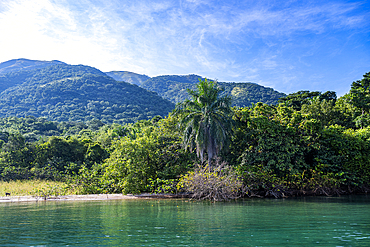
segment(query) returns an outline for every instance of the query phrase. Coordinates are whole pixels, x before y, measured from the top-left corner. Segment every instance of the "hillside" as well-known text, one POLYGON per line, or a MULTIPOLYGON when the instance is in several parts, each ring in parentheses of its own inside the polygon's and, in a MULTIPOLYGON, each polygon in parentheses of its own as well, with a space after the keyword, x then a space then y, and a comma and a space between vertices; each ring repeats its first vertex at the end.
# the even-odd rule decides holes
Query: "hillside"
MULTIPOLYGON (((148 76, 126 71, 113 71, 104 73, 96 68, 82 65, 69 65, 59 61, 42 61, 22 59, 15 59, 0 64, 0 117, 8 117, 12 116, 23 117, 27 116, 44 117, 50 121, 89 121, 93 119, 99 119, 106 123, 126 123, 149 118, 157 115, 166 116, 174 107, 174 103, 183 102, 188 96, 187 89, 193 89, 202 77, 197 75, 169 75, 157 76, 152 78, 148 76)), ((233 100, 233 106, 245 107, 258 102, 270 104, 276 104, 279 98, 287 96, 270 88, 263 87, 253 83, 231 83, 219 82, 219 85, 225 89, 223 93, 231 95, 233 100)))
POLYGON ((150 77, 146 75, 143 75, 131 72, 125 71, 112 71, 110 72, 106 72, 107 75, 118 81, 123 81, 140 86, 142 85, 142 83, 149 79, 150 79, 150 77))
POLYGON ((45 66, 39 69, 29 70, 22 67, 9 73, 4 74, 0 74, 0 93, 7 89, 20 85, 24 83, 29 84, 44 84, 54 80, 81 76, 87 74, 94 74, 103 76, 107 76, 104 73, 97 69, 92 67, 80 65, 73 66, 65 64, 56 64, 58 65, 49 64, 49 66, 45 66))
MULTIPOLYGON (((195 89, 196 85, 202 77, 197 75, 187 75, 183 76, 175 75, 166 75, 164 76, 159 76, 151 78, 141 84, 142 87, 148 90, 156 92, 163 97, 175 103, 181 102, 188 97, 187 89, 195 89)), ((224 90, 223 95, 227 94, 232 96, 233 106, 243 107, 252 105, 252 103, 262 102, 268 104, 277 104, 278 99, 287 96, 283 93, 278 92, 270 88, 265 87, 252 83, 235 83, 217 82, 224 90)))
MULTIPOLYGON (((119 81, 124 81, 138 85, 150 91, 156 92, 164 98, 169 100, 174 103, 178 103, 184 101, 188 96, 187 89, 195 89, 195 84, 199 82, 199 79, 205 80, 200 76, 191 74, 189 75, 165 75, 153 77, 152 78, 147 76, 125 71, 113 71, 111 72, 106 72, 106 74, 119 81)), ((254 83, 245 82, 237 83, 217 82, 225 90, 222 95, 227 94, 232 95, 233 102, 233 106, 243 107, 252 105, 254 103, 261 102, 272 105, 273 104, 277 104, 279 98, 287 96, 286 94, 278 92, 270 88, 264 87, 254 83)))
POLYGON ((166 75, 162 76, 159 76, 151 78, 144 82, 140 85, 147 90, 156 92, 160 95, 166 99, 170 100, 172 102, 176 103, 184 101, 188 96, 187 89, 195 89, 195 85, 199 82, 199 79, 203 79, 202 77, 195 75, 188 75, 184 76, 174 75, 166 75))
POLYGON ((224 88, 223 94, 228 94, 232 96, 233 102, 233 106, 243 107, 252 105, 252 103, 262 102, 270 105, 274 105, 278 103, 278 99, 286 96, 286 94, 278 92, 271 88, 261 86, 257 84, 253 83, 231 83, 219 82, 220 86, 224 88))
POLYGON ((174 104, 162 98, 155 93, 148 91, 137 86, 124 82, 118 82, 104 73, 94 68, 81 65, 76 66, 60 64, 29 71, 22 70, 6 74, 0 75, 0 88, 3 90, 0 95, 0 117, 7 117, 12 116, 23 117, 31 115, 37 117, 44 117, 49 120, 58 121, 88 121, 94 119, 98 119, 108 123, 116 122, 121 123, 135 122, 142 119, 149 119, 157 115, 165 116, 174 108, 174 104))

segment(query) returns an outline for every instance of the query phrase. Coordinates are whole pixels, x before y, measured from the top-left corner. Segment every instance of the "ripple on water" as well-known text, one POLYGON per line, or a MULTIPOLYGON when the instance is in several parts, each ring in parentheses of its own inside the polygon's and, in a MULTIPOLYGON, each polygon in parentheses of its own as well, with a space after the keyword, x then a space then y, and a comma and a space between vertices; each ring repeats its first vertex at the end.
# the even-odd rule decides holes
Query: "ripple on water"
POLYGON ((194 202, 182 200, 147 200, 76 202, 53 202, 40 204, 34 203, 24 204, 0 205, 0 246, 120 246, 129 245, 152 246, 310 246, 314 245, 331 246, 370 246, 370 199, 366 197, 359 197, 358 203, 352 196, 349 201, 342 198, 303 198, 279 200, 243 200, 235 202, 220 203, 194 202))

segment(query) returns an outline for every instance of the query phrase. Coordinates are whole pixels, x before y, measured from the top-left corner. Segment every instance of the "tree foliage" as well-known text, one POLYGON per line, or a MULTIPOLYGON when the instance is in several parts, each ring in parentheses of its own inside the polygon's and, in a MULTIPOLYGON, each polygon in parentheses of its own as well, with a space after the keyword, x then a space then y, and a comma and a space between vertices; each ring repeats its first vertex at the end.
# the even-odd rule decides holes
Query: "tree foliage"
POLYGON ((337 98, 336 93, 332 91, 328 91, 324 93, 323 93, 316 91, 312 92, 308 91, 298 91, 298 92, 290 94, 284 97, 279 98, 278 103, 283 103, 288 106, 291 107, 296 110, 300 110, 302 106, 302 105, 307 104, 312 100, 315 98, 320 101, 324 100, 328 101, 332 101, 335 102, 337 98))
MULTIPOLYGON (((163 97, 175 103, 179 103, 191 98, 187 92, 188 89, 193 90, 197 89, 196 85, 199 80, 203 80, 206 79, 196 75, 188 75, 184 76, 172 75, 166 75, 164 76, 159 76, 151 78, 141 83, 142 87, 148 90, 156 92, 163 97)), ((254 103, 261 102, 268 104, 276 104, 279 98, 287 95, 276 91, 270 88, 268 88, 252 83, 237 83, 217 82, 225 90, 221 93, 221 97, 226 95, 231 96, 233 106, 243 107, 250 106, 254 103)))
POLYGON ((363 110, 364 113, 369 113, 370 109, 370 71, 363 76, 363 79, 359 80, 356 81, 352 83, 351 88, 349 93, 350 95, 351 101, 353 105, 363 110))
POLYGON ((175 112, 180 118, 180 124, 184 131, 183 137, 184 147, 191 150, 195 147, 202 163, 207 154, 209 166, 211 164, 211 160, 216 157, 230 137, 232 131, 231 108, 231 98, 226 96, 220 98, 219 94, 223 90, 217 86, 216 82, 205 79, 197 84, 197 91, 189 90, 188 91, 193 100, 186 100, 182 103, 176 106, 175 112))

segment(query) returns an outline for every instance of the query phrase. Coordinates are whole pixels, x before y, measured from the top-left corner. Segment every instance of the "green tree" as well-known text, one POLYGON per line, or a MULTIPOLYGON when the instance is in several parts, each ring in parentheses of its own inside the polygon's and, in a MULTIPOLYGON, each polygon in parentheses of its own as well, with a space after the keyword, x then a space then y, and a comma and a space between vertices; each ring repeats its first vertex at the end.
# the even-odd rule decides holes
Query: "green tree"
POLYGON ((370 72, 369 72, 364 75, 362 80, 358 80, 352 83, 350 91, 351 100, 353 104, 357 107, 362 109, 364 114, 365 113, 369 113, 370 109, 370 72))
MULTIPOLYGON (((270 171, 281 177, 303 171, 307 166, 305 159, 305 154, 306 148, 302 140, 299 136, 299 132, 295 128, 296 124, 287 128, 288 123, 283 124, 279 122, 278 114, 285 114, 278 111, 289 110, 286 106, 281 105, 277 108, 266 104, 258 103, 254 106, 249 108, 243 108, 235 110, 235 118, 238 123, 238 128, 233 139, 233 144, 231 148, 232 152, 238 155, 239 165, 239 169, 242 173, 249 172, 255 172, 261 169, 265 171, 270 171)), ((285 120, 293 124, 296 120, 285 120)))
POLYGON ((321 125, 322 127, 332 125, 330 124, 335 124, 336 116, 338 115, 337 111, 335 107, 335 102, 332 100, 328 100, 324 99, 322 100, 321 101, 319 97, 313 97, 315 98, 309 100, 307 104, 302 105, 301 112, 308 119, 314 119, 318 121, 321 125))
POLYGON ((290 94, 285 97, 280 98, 278 101, 279 103, 283 103, 287 105, 288 106, 293 107, 294 110, 301 110, 301 109, 304 104, 308 104, 310 100, 316 97, 318 97, 319 102, 320 101, 325 100, 335 102, 337 98, 336 93, 332 91, 328 91, 324 93, 323 93, 316 91, 311 92, 309 91, 298 91, 298 92, 290 94))
POLYGON ((136 129, 134 135, 129 134, 121 138, 115 140, 113 145, 114 149, 111 153, 109 158, 104 161, 102 165, 102 175, 100 181, 100 186, 103 190, 108 192, 139 193, 146 191, 151 191, 148 186, 152 181, 168 181, 176 179, 182 174, 188 171, 194 158, 193 155, 186 152, 181 147, 181 140, 177 136, 178 133, 174 127, 176 119, 171 117, 160 120, 153 124, 152 121, 145 120, 137 122, 131 127, 136 129))
POLYGON ((225 145, 227 143, 232 132, 231 103, 231 98, 228 96, 219 97, 222 90, 215 81, 210 81, 206 80, 199 80, 197 87, 198 91, 188 90, 188 94, 191 96, 191 100, 186 100, 176 106, 175 115, 180 116, 180 126, 184 128, 183 137, 183 145, 191 150, 195 147, 198 155, 203 163, 206 154, 208 156, 208 165, 214 157, 215 159, 219 152, 225 145))
POLYGON ((367 126, 370 120, 370 115, 369 117, 370 111, 370 72, 369 72, 364 75, 362 80, 358 80, 352 83, 349 95, 350 95, 351 103, 356 107, 357 107, 362 110, 362 114, 355 119, 356 126, 362 128, 367 126))

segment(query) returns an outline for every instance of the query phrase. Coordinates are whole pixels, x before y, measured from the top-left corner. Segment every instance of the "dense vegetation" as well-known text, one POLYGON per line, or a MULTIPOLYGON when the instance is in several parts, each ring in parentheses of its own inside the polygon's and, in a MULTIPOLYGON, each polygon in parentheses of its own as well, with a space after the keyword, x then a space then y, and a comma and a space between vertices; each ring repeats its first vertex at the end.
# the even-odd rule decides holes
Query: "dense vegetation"
POLYGON ((261 102, 270 105, 274 105, 278 103, 279 98, 287 96, 283 93, 277 92, 271 88, 263 87, 257 84, 251 83, 219 83, 222 88, 223 86, 224 92, 220 95, 231 95, 232 99, 232 105, 238 107, 242 107, 251 106, 256 103, 261 102))
POLYGON ((23 136, 27 142, 33 142, 45 137, 52 136, 57 136, 74 135, 80 133, 80 131, 87 129, 93 131, 97 131, 101 127, 105 125, 102 121, 95 119, 85 122, 65 122, 49 121, 44 118, 38 118, 31 116, 23 118, 14 117, 0 118, 0 133, 2 133, 2 136, 12 134, 19 134, 23 136))
POLYGON ((7 117, 13 116, 22 117, 31 116, 40 117, 44 117, 49 120, 60 121, 90 121, 94 119, 98 119, 106 123, 132 123, 144 119, 150 119, 156 115, 165 116, 174 108, 174 104, 162 98, 155 93, 148 91, 137 86, 124 82, 118 82, 95 68, 80 65, 76 66, 61 64, 34 70, 22 70, 0 75, 0 89, 3 90, 0 95, 0 117, 7 117))
POLYGON ((112 71, 110 72, 106 72, 107 75, 118 81, 123 81, 140 86, 142 86, 142 83, 149 79, 150 79, 150 77, 146 75, 137 74, 132 72, 126 71, 112 71))
MULTIPOLYGON (((195 151, 190 151, 183 148, 184 128, 179 128, 181 116, 170 114, 164 118, 157 116, 149 120, 143 120, 130 124, 103 124, 99 122, 92 122, 92 127, 86 124, 86 128, 47 121, 41 118, 20 118, 10 117, 2 120, 2 129, 0 157, 0 174, 2 180, 10 180, 35 178, 67 181, 70 185, 79 187, 83 193, 111 193, 172 192, 191 191, 201 198, 206 196, 193 188, 194 182, 199 182, 209 190, 210 179, 218 183, 225 192, 235 193, 235 189, 239 189, 244 195, 281 197, 299 195, 331 195, 349 193, 364 193, 369 191, 370 167, 370 90, 370 72, 361 80, 353 82, 349 93, 337 99, 334 92, 315 92, 301 91, 282 98, 279 104, 273 105, 258 103, 248 107, 234 107, 230 113, 234 125, 229 144, 217 154, 222 162, 214 161, 210 162, 211 169, 205 169, 195 151), (16 131, 27 129, 40 138, 28 138, 26 132, 16 131), (227 190, 229 182, 237 186, 231 190, 227 190)), ((221 199, 208 193, 208 198, 221 199)), ((205 149, 204 155, 209 155, 205 149)))
MULTIPOLYGON (((163 76, 159 76, 151 78, 141 83, 142 87, 148 90, 156 92, 163 97, 175 103, 183 102, 186 99, 190 99, 186 89, 195 90, 199 79, 204 80, 202 77, 195 75, 177 76, 179 75, 167 75, 163 76)), ((285 94, 277 92, 270 88, 268 88, 252 83, 233 83, 220 82, 218 83, 224 90, 220 95, 230 95, 232 98, 232 105, 240 107, 250 106, 254 103, 261 102, 268 104, 276 104, 279 98, 286 96, 285 94)))
MULTIPOLYGON (((38 118, 43 117, 51 121, 80 121, 84 122, 98 119, 106 123, 133 123, 140 120, 146 120, 158 115, 164 117, 175 107, 175 103, 181 102, 188 98, 187 89, 196 89, 196 84, 201 77, 196 75, 178 76, 160 76, 152 78, 148 76, 125 71, 115 71, 104 73, 95 68, 81 65, 74 66, 58 61, 41 61, 22 59, 15 59, 0 64, 0 117, 22 117, 33 116, 38 118)), ((249 106, 253 103, 262 102, 268 104, 276 104, 279 98, 286 95, 279 93, 270 88, 266 88, 252 83, 219 83, 224 90, 221 95, 230 95, 233 100, 233 105, 238 107, 249 106)))
MULTIPOLYGON (((124 71, 113 71, 105 73, 118 81, 124 81, 138 85, 150 91, 158 92, 158 94, 174 103, 179 103, 189 98, 187 93, 187 89, 195 90, 199 79, 203 80, 205 79, 197 75, 186 75, 182 76, 176 75, 164 75, 151 78, 147 76, 124 71)), ((220 82, 218 83, 224 90, 221 95, 230 95, 232 98, 232 105, 240 107, 250 106, 254 103, 261 102, 268 104, 276 104, 279 98, 286 96, 285 94, 277 92, 271 88, 264 87, 253 83, 232 83, 220 82)))

